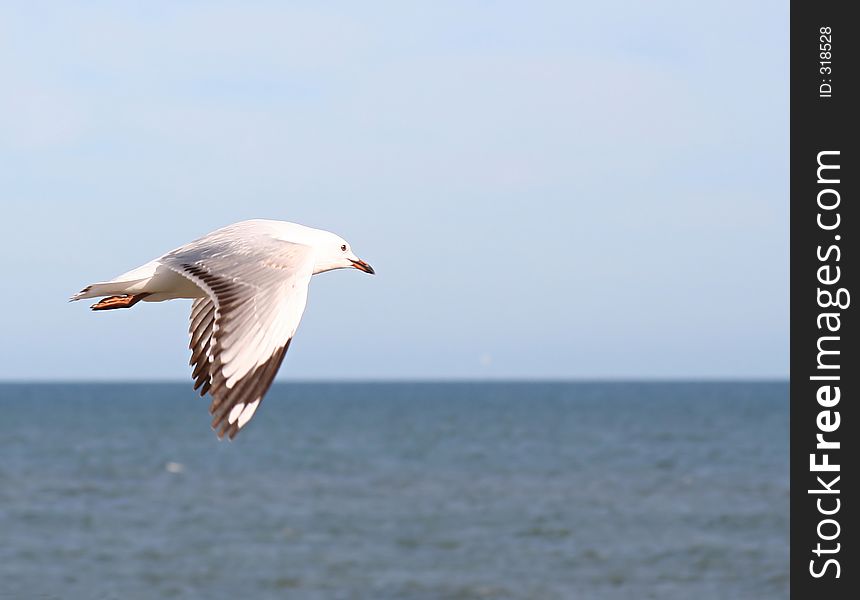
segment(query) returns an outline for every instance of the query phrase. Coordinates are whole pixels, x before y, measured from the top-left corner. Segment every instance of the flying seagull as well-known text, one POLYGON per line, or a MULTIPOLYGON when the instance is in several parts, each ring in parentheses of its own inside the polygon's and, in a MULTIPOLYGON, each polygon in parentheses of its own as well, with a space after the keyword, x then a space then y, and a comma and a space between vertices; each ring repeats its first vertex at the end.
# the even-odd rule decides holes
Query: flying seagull
POLYGON ((70 300, 104 297, 90 308, 95 311, 129 308, 140 302, 157 302, 179 298, 193 298, 189 330, 194 389, 211 396, 210 413, 219 439, 226 435, 232 439, 251 418, 275 377, 297 328, 306 304, 308 286, 312 275, 335 269, 354 268, 373 275, 372 267, 356 256, 347 242, 333 233, 288 222, 269 220, 249 220, 224 227, 109 281, 89 285, 70 300))

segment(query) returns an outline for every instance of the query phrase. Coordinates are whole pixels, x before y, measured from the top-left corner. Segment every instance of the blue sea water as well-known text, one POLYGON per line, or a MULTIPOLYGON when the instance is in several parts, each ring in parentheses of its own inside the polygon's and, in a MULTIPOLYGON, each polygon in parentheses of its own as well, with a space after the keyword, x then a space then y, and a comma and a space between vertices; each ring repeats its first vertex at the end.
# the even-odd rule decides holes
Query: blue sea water
POLYGON ((0 384, 0 598, 123 599, 181 598, 418 599, 763 599, 788 597, 789 430, 788 383, 352 383, 275 385, 248 427, 232 442, 219 442, 209 428, 208 403, 183 384, 0 384))

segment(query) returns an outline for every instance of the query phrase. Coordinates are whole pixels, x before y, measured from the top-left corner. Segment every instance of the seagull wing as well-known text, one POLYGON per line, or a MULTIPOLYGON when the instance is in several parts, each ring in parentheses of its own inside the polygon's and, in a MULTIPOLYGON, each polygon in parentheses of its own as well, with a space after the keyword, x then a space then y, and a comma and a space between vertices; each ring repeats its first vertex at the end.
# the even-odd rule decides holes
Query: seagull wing
POLYGON ((308 286, 313 270, 313 258, 309 247, 276 239, 265 232, 246 228, 226 228, 160 257, 159 262, 190 280, 203 290, 207 296, 195 300, 192 309, 190 327, 194 387, 203 395, 208 392, 212 398, 210 409, 213 419, 212 425, 222 438, 226 433, 231 440, 250 419, 274 379, 300 321, 306 304, 308 286))

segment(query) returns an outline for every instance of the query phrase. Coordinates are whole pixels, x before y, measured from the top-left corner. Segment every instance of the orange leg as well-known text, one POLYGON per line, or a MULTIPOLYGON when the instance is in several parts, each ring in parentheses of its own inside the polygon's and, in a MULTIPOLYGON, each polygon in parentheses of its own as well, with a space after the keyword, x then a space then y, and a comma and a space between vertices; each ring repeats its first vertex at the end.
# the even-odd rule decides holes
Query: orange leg
POLYGON ((129 308, 133 306, 138 302, 150 294, 148 293, 140 293, 142 294, 121 295, 108 297, 91 306, 91 309, 95 311, 104 310, 109 310, 123 308, 129 308))

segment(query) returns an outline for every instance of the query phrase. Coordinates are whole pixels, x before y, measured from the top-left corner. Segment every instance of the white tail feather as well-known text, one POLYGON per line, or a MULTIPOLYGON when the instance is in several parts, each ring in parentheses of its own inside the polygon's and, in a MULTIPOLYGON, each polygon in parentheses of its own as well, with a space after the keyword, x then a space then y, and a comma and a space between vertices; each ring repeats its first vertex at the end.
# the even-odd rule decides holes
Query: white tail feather
POLYGON ((139 279, 130 281, 118 281, 94 283, 88 286, 70 298, 70 301, 75 301, 83 299, 119 295, 132 294, 139 290, 141 282, 146 280, 139 279))

